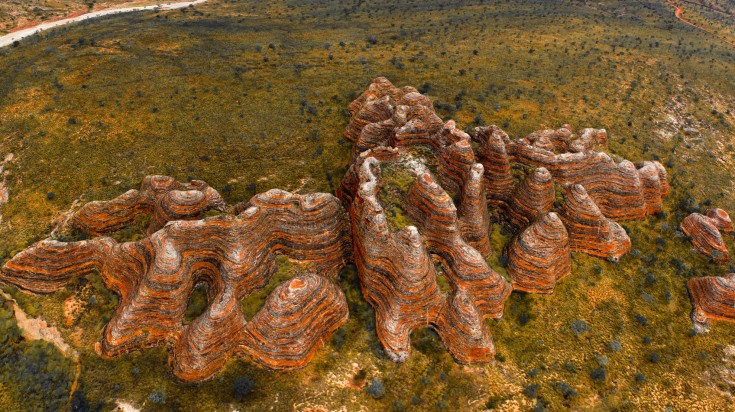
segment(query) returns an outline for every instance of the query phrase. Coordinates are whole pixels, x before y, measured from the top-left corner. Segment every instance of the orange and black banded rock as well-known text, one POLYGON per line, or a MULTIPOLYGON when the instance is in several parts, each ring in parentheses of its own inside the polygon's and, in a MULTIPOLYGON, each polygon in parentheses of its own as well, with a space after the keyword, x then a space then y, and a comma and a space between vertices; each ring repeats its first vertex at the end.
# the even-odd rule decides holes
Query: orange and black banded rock
POLYGON ((640 178, 646 215, 650 215, 661 211, 663 207, 662 202, 662 191, 659 170, 653 162, 644 162, 638 170, 640 178))
POLYGON ((458 203, 457 211, 463 238, 473 247, 479 251, 484 257, 488 257, 491 252, 491 248, 489 237, 491 231, 484 184, 483 180, 484 176, 484 169, 481 163, 476 163, 471 168, 460 194, 460 200, 458 203))
POLYGON ((224 211, 225 203, 218 192, 202 181, 194 180, 188 183, 181 183, 168 176, 155 175, 144 178, 139 190, 131 190, 120 196, 110 201, 95 201, 88 203, 75 213, 72 219, 72 224, 82 230, 92 235, 100 235, 112 232, 126 226, 132 222, 136 216, 143 214, 151 216, 150 223, 146 233, 149 235, 162 227, 169 221, 200 218, 207 210, 215 210, 224 211))
POLYGON ((504 303, 511 290, 510 285, 497 273, 488 266, 482 254, 468 244, 462 237, 456 210, 451 198, 427 171, 419 175, 415 183, 410 187, 404 208, 425 237, 429 251, 439 257, 449 281, 455 289, 461 289, 467 292, 474 304, 483 316, 491 318, 498 318, 502 317, 504 303))
POLYGON ((483 314, 478 310, 470 296, 461 289, 455 289, 442 308, 433 324, 438 333, 448 350, 457 361, 464 364, 489 362, 494 358, 495 350, 491 335, 483 319, 483 314))
POLYGON ((367 150, 359 154, 352 162, 348 168, 339 187, 336 189, 336 195, 342 202, 345 208, 349 208, 359 188, 360 177, 359 172, 362 165, 367 159, 373 158, 379 161, 379 163, 395 163, 412 157, 403 148, 381 147, 383 146, 367 150))
POLYGON ((550 212, 539 219, 513 239, 507 250, 508 261, 507 270, 512 280, 513 289, 531 293, 552 293, 556 282, 571 273, 571 258, 568 234, 562 222, 556 213, 550 212))
POLYGON ((455 122, 450 120, 446 122, 442 131, 442 139, 440 147, 438 150, 438 174, 443 187, 447 190, 453 193, 459 193, 469 178, 472 168, 476 163, 474 153, 471 144, 471 139, 468 134, 456 128, 455 122))
POLYGON ((355 154, 381 146, 406 147, 418 145, 430 147, 435 155, 439 169, 436 177, 446 190, 455 195, 462 189, 470 167, 478 161, 485 169, 485 191, 489 207, 507 206, 512 194, 516 192, 516 183, 511 173, 511 163, 519 163, 529 167, 544 168, 550 172, 557 184, 564 185, 581 184, 606 217, 616 220, 635 220, 660 211, 662 198, 668 195, 669 189, 665 170, 659 162, 641 162, 634 165, 626 160, 616 164, 607 154, 595 150, 607 147, 608 135, 604 129, 583 128, 577 137, 567 124, 556 130, 542 130, 534 132, 524 138, 512 140, 498 126, 478 127, 473 132, 473 139, 479 143, 475 153, 465 133, 457 129, 453 121, 443 122, 436 114, 430 100, 411 87, 397 88, 384 78, 377 78, 362 95, 349 106, 353 117, 346 133, 355 143, 355 154), (373 105, 380 105, 381 110, 374 109, 373 105))
POLYGON ((394 109, 391 100, 387 95, 383 97, 366 101, 351 118, 346 130, 345 137, 354 142, 359 139, 364 127, 372 123, 379 123, 391 119, 394 109))
POLYGON ((670 193, 670 187, 668 181, 668 176, 667 172, 665 168, 660 162, 656 161, 642 161, 634 163, 636 168, 640 169, 648 165, 652 165, 657 171, 659 176, 660 192, 662 197, 667 197, 670 193))
POLYGON ((429 324, 436 316, 443 303, 443 299, 436 281, 436 273, 422 237, 414 226, 409 226, 396 233, 390 232, 384 210, 377 198, 381 178, 379 162, 376 158, 366 158, 359 170, 360 181, 358 190, 349 209, 352 225, 354 256, 363 296, 374 307, 376 314, 376 331, 387 355, 394 361, 405 361, 410 354, 410 333, 415 329, 429 324))
POLYGON ((567 229, 571 250, 581 252, 600 257, 616 262, 631 249, 631 241, 623 228, 617 223, 605 217, 586 191, 581 185, 572 185, 567 188, 560 213, 560 217, 567 229))
MULTIPOLYGON (((395 98, 405 93, 404 91, 395 86, 385 77, 376 77, 363 93, 349 105, 348 109, 351 115, 355 115, 363 107, 366 102, 381 98, 386 96, 395 98)), ((414 91, 417 89, 410 88, 414 91)))
POLYGON ((580 184, 585 188, 604 214, 611 219, 624 220, 643 219, 646 215, 646 211, 641 180, 638 172, 632 163, 624 160, 617 164, 604 152, 584 152, 555 154, 551 152, 533 147, 516 140, 510 143, 510 148, 513 160, 520 163, 536 167, 544 167, 551 173, 557 183, 564 185, 580 184))
POLYGON ((581 131, 579 137, 569 142, 568 149, 569 147, 569 152, 589 152, 594 150, 598 146, 606 147, 608 139, 607 133, 605 129, 600 129, 586 128, 581 131))
POLYGON ((389 146, 393 138, 396 127, 395 122, 391 119, 375 123, 369 123, 363 127, 357 140, 354 145, 354 154, 358 155, 363 152, 378 147, 389 146))
POLYGON ((479 144, 477 151, 477 158, 484 168, 484 183, 488 206, 493 207, 497 207, 505 205, 514 191, 516 184, 511 171, 511 167, 509 158, 506 148, 506 143, 509 139, 506 133, 502 131, 498 126, 492 126, 475 128, 473 137, 479 144))
POLYGON ((688 281, 687 286, 692 304, 693 308, 691 315, 695 330, 700 333, 708 331, 710 324, 709 319, 730 321, 731 322, 735 321, 735 273, 731 273, 721 277, 715 277, 711 276, 705 277, 693 278, 688 281))
MULTIPOLYGON (((608 154, 589 149, 593 144, 580 145, 578 152, 556 153, 541 147, 533 146, 524 138, 507 142, 507 151, 511 161, 534 167, 545 167, 560 185, 580 184, 587 190, 605 216, 617 220, 630 220, 641 219, 660 210, 661 199, 670 193, 665 169, 659 162, 642 162, 634 164, 625 160, 616 164, 608 154), (638 170, 645 167, 643 171, 638 170)), ((606 139, 604 131, 593 129, 585 129, 588 136, 588 141, 601 145, 606 139)))
POLYGON ((699 252, 709 257, 715 262, 721 263, 729 261, 729 252, 717 227, 716 221, 708 217, 698 213, 692 213, 683 220, 680 225, 681 230, 688 236, 695 247, 699 252))
POLYGON ((733 223, 728 213, 722 209, 718 208, 714 208, 712 209, 708 209, 705 213, 706 215, 718 229, 726 233, 726 234, 735 235, 735 232, 733 228, 733 223))
POLYGON ((371 140, 376 142, 383 140, 375 137, 382 133, 377 130, 363 130, 368 124, 386 122, 395 125, 404 125, 409 119, 405 119, 401 122, 399 112, 404 112, 410 106, 415 109, 421 106, 425 107, 428 113, 434 111, 432 103, 429 99, 417 92, 415 88, 408 86, 401 88, 396 87, 384 77, 378 77, 369 85, 368 89, 349 105, 351 118, 344 136, 354 142, 363 141, 362 145, 369 145, 365 148, 376 147, 369 144, 371 140), (392 121, 394 114, 398 114, 396 122, 392 121))
POLYGON ((533 132, 524 138, 530 145, 558 153, 562 153, 570 151, 570 143, 573 136, 573 132, 570 126, 565 124, 560 128, 556 130, 541 130, 533 132))
MULTIPOLYGON (((510 285, 487 265, 482 254, 464 240, 460 219, 451 198, 425 168, 403 159, 407 167, 413 167, 417 178, 409 188, 404 207, 409 216, 420 227, 409 226, 395 233, 390 231, 383 208, 376 197, 381 185, 380 161, 373 157, 359 159, 359 189, 352 199, 349 209, 352 223, 354 254, 363 293, 367 301, 375 308, 377 334, 388 356, 395 361, 404 361, 410 354, 410 334, 413 329, 431 325, 439 334, 450 352, 461 362, 483 362, 492 358, 494 351, 491 338, 483 323, 483 318, 501 318, 505 300, 510 292, 510 285), (434 264, 430 253, 436 254, 440 259, 453 289, 452 297, 448 298, 439 291, 434 264)), ((484 204, 481 188, 482 166, 476 163, 463 193, 475 203, 467 212, 477 209, 476 204, 484 204)), ((350 198, 349 182, 345 187, 343 201, 350 198)), ((390 153, 377 148, 376 153, 390 153)), ((388 161, 397 161, 388 156, 388 161)), ((348 172, 347 181, 352 180, 348 172)))
POLYGON ((445 123, 435 113, 433 107, 429 107, 422 105, 409 106, 405 105, 397 106, 397 108, 393 118, 397 126, 390 146, 401 147, 407 147, 419 145, 430 147, 436 152, 441 151, 441 143, 438 137, 442 131, 445 123))
POLYGON ((262 309, 254 316, 245 329, 245 337, 240 345, 256 362, 273 369, 298 368, 303 366, 311 360, 318 350, 339 327, 348 321, 349 315, 345 295, 336 283, 323 276, 309 274, 292 279, 278 286, 268 297, 262 309))
POLYGON ((585 174, 569 180, 583 186, 605 216, 614 220, 641 220, 648 214, 658 211, 655 207, 648 209, 646 200, 650 199, 649 203, 661 203, 661 199, 653 197, 645 198, 640 174, 632 162, 626 160, 616 163, 605 153, 595 153, 588 156, 598 160, 590 163, 595 166, 588 168, 585 174))
POLYGON ((118 243, 107 237, 68 243, 51 240, 41 241, 16 255, 3 267, 0 280, 32 292, 46 293, 61 289, 72 277, 85 275, 97 270, 106 286, 120 296, 120 305, 104 329, 96 350, 103 356, 108 357, 151 346, 172 345, 174 370, 179 378, 190 381, 208 380, 221 370, 228 356, 234 353, 251 355, 258 362, 274 368, 288 368, 304 366, 332 332, 347 320, 348 313, 344 295, 334 282, 339 269, 350 259, 352 248, 347 214, 335 197, 327 194, 297 195, 275 189, 253 197, 246 209, 236 216, 224 215, 193 221, 174 221, 139 242, 118 243), (240 311, 239 300, 266 285, 277 269, 275 255, 284 255, 299 262, 309 264, 318 275, 301 276, 278 288, 258 314, 248 323, 240 311), (188 325, 182 323, 192 289, 202 281, 209 286, 210 303, 205 312, 188 325))
POLYGON ((506 217, 508 221, 514 228, 518 229, 526 227, 540 217, 552 210, 554 205, 555 195, 554 183, 551 173, 544 168, 538 168, 532 172, 532 174, 523 180, 509 201, 506 212, 506 217))

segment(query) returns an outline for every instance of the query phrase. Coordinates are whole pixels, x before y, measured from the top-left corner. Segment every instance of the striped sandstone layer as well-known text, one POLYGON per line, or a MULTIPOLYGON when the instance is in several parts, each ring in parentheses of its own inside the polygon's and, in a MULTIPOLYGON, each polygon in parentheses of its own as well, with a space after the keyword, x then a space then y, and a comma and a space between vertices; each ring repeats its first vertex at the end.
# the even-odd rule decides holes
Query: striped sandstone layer
POLYGON ((569 235, 570 247, 572 251, 577 251, 604 258, 614 262, 631 249, 631 242, 624 229, 617 223, 605 217, 581 184, 567 187, 560 213, 560 217, 566 228, 569 235))
POLYGON ((712 276, 695 278, 690 279, 687 284, 688 289, 693 308, 691 316, 696 332, 707 332, 709 329, 709 320, 712 319, 716 320, 735 321, 735 273, 731 273, 721 277, 716 277, 712 276))
POLYGON ((510 242, 507 252, 508 260, 507 271, 511 278, 514 290, 519 290, 531 293, 552 293, 557 281, 571 274, 571 256, 567 231, 562 222, 556 213, 551 212, 544 215, 528 227, 510 242))
POLYGON ((733 223, 728 213, 722 209, 718 208, 712 208, 714 209, 709 209, 704 213, 718 229, 723 232, 732 236, 735 235, 735 231, 733 227, 733 223))
POLYGON ((145 234, 149 235, 161 228, 169 221, 180 220, 189 220, 199 218, 208 210, 215 210, 224 211, 225 203, 218 192, 202 181, 194 180, 186 184, 178 182, 173 178, 166 176, 155 175, 144 178, 139 190, 131 190, 112 200, 88 202, 72 216, 72 224, 91 235, 101 235, 109 233, 129 225, 139 215, 150 215, 150 224, 145 234))
POLYGON ((518 230, 528 226, 540 217, 551 211, 554 205, 555 195, 554 183, 551 174, 544 168, 538 168, 529 176, 524 179, 510 198, 506 207, 505 216, 511 225, 518 230))
POLYGON ((670 194, 666 171, 659 162, 642 162, 634 163, 624 160, 617 163, 606 153, 593 151, 599 146, 606 146, 607 134, 603 129, 583 129, 579 138, 572 140, 573 132, 566 126, 558 130, 545 130, 534 132, 525 138, 512 140, 497 126, 477 127, 472 134, 479 145, 477 150, 478 156, 486 171, 486 190, 489 206, 496 206, 508 201, 512 188, 511 164, 520 164, 527 167, 544 168, 550 172, 556 183, 561 185, 582 184, 607 217, 617 220, 631 220, 640 219, 661 210, 661 199, 670 194))
POLYGON ((709 257, 716 262, 727 262, 729 259, 729 253, 722 237, 718 229, 718 225, 722 225, 721 220, 708 217, 698 213, 692 213, 683 220, 680 225, 681 230, 689 237, 692 243, 699 252, 709 257))
POLYGON ((510 285, 499 275, 488 267, 482 255, 462 239, 457 211, 450 197, 425 168, 416 167, 417 180, 410 187, 406 201, 405 209, 418 226, 409 226, 396 232, 390 231, 384 209, 377 198, 381 183, 380 162, 376 157, 361 157, 353 166, 359 165, 357 189, 351 188, 352 183, 350 171, 343 182, 343 202, 348 203, 352 226, 355 261, 364 298, 375 308, 377 334, 387 355, 395 361, 405 361, 410 355, 410 333, 417 328, 431 326, 437 331, 448 350, 460 363, 489 362, 495 352, 490 334, 484 322, 484 318, 501 318, 504 302, 510 292, 510 285), (440 292, 431 254, 438 256, 453 288, 449 296, 440 292))
POLYGON ((195 221, 174 221, 139 242, 118 243, 107 236, 68 244, 52 240, 42 241, 19 253, 4 266, 0 280, 32 292, 47 293, 61 289, 72 278, 98 270, 106 286, 119 295, 121 303, 105 328, 96 349, 102 356, 109 357, 147 347, 169 345, 173 347, 171 363, 177 377, 187 381, 209 380, 222 369, 226 360, 232 355, 248 355, 262 365, 278 369, 304 366, 332 333, 349 319, 345 295, 334 282, 339 270, 351 256, 351 242, 347 214, 335 197, 327 194, 296 195, 280 190, 272 190, 253 197, 245 210, 237 215, 223 215, 195 221), (299 262, 310 264, 312 273, 303 274, 279 286, 268 298, 263 308, 248 322, 244 317, 238 301, 252 292, 265 286, 277 269, 275 255, 284 255, 299 262), (209 285, 209 305, 203 314, 186 326, 183 321, 190 293, 199 282, 209 285))
MULTIPOLYGON (((355 142, 353 162, 338 193, 347 208, 355 192, 359 167, 366 157, 374 156, 384 163, 386 156, 401 156, 390 150, 420 146, 429 148, 437 165, 436 178, 438 184, 454 198, 461 222, 471 222, 469 228, 461 224, 463 238, 486 257, 490 253, 489 237, 481 234, 487 226, 475 195, 479 190, 469 191, 464 189, 482 164, 483 175, 481 179, 486 202, 495 218, 508 224, 517 235, 549 212, 557 212, 566 231, 570 249, 616 261, 631 249, 630 239, 615 219, 623 220, 642 219, 661 210, 662 200, 669 192, 666 171, 660 163, 647 161, 635 163, 625 160, 614 161, 607 153, 597 151, 607 147, 608 135, 604 129, 582 129, 577 135, 567 124, 556 130, 538 130, 523 138, 513 140, 498 126, 479 127, 474 129, 471 137, 457 128, 452 120, 445 122, 436 115, 431 101, 411 87, 396 88, 386 78, 377 78, 360 97, 350 104, 351 119, 345 135, 355 142), (557 186, 565 193, 564 200, 555 205, 557 186), (519 180, 513 173, 519 167, 525 170, 526 178, 519 180)), ((557 277, 552 273, 546 273, 548 280, 557 277)), ((416 196, 406 196, 409 204, 416 196)), ((539 261, 538 266, 543 267, 547 263, 539 261)))
POLYGON ((401 362, 410 355, 410 332, 425 325, 435 329, 451 354, 460 363, 486 362, 494 356, 494 347, 484 319, 501 317, 511 286, 484 261, 491 252, 489 211, 514 227, 516 235, 507 249, 514 288, 550 294, 556 281, 568 274, 570 249, 614 260, 630 249, 630 240, 614 219, 639 219, 661 210, 661 199, 669 193, 665 169, 657 162, 615 161, 597 149, 607 146, 607 133, 601 129, 583 129, 577 136, 567 124, 558 130, 542 130, 513 141, 497 126, 474 129, 472 137, 436 115, 431 100, 410 86, 399 88, 379 77, 349 107, 351 117, 344 136, 354 143, 353 158, 335 198, 326 194, 300 195, 274 190, 227 209, 219 194, 203 182, 180 183, 163 176, 148 177, 139 188, 108 202, 93 202, 83 207, 71 220, 77 227, 93 235, 108 233, 130 224, 139 214, 152 216, 146 239, 120 244, 106 237, 71 243, 41 241, 15 256, 3 269, 0 280, 33 292, 46 293, 62 288, 71 278, 98 270, 107 286, 121 296, 121 305, 105 328, 97 350, 106 357, 145 347, 170 345, 174 374, 187 381, 207 380, 217 374, 230 356, 248 356, 270 368, 293 368, 305 365, 331 333, 348 319, 345 297, 334 282, 339 268, 354 257, 364 297, 376 310, 377 335, 390 358, 401 362), (377 195, 381 189, 381 164, 405 169, 412 176, 398 201, 413 225, 393 232, 377 195), (246 320, 239 308, 239 299, 266 285, 276 269, 274 257, 280 254, 310 266, 308 272, 279 285, 253 319, 246 320), (182 316, 193 288, 203 282, 209 285, 209 304, 204 313, 187 325, 182 316), (453 290, 442 294, 437 283, 436 264, 441 265, 453 290), (209 209, 228 210, 228 214, 196 221, 209 209), (562 202, 555 206, 556 184, 567 191, 562 202), (428 148, 433 159, 416 157, 417 146, 428 148), (528 177, 520 182, 513 174, 521 170, 528 177), (437 168, 432 176, 428 164, 437 168))

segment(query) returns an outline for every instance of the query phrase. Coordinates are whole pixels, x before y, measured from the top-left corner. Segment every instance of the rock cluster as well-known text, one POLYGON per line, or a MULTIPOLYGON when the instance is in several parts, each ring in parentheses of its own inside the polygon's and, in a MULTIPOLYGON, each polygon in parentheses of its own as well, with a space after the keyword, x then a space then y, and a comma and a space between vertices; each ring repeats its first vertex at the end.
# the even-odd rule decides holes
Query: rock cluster
POLYGON ((681 230, 690 238, 692 243, 698 251, 707 256, 716 262, 727 262, 729 259, 729 253, 719 230, 719 228, 726 228, 730 217, 726 213, 720 209, 714 209, 709 212, 713 217, 706 216, 698 213, 692 213, 683 220, 680 225, 681 230))
POLYGON ((600 129, 583 129, 577 136, 567 124, 558 130, 541 130, 514 141, 497 126, 477 127, 471 136, 458 129, 452 120, 445 122, 436 115, 432 102, 409 86, 397 88, 384 78, 377 78, 349 107, 351 118, 344 137, 354 142, 354 158, 337 193, 351 216, 356 261, 364 296, 375 308, 380 339, 391 359, 404 360, 409 354, 408 336, 414 328, 429 325, 437 331, 451 353, 461 362, 483 361, 492 356, 491 338, 478 319, 500 317, 507 290, 503 280, 481 258, 489 256, 490 213, 516 234, 506 250, 513 289, 550 294, 556 281, 570 274, 570 251, 578 251, 616 261, 632 248, 626 231, 615 220, 641 219, 660 211, 662 198, 670 193, 665 170, 659 162, 614 161, 608 154, 596 150, 607 146, 607 131, 600 129), (384 206, 378 201, 382 183, 381 169, 386 163, 403 165, 415 179, 400 200, 411 225, 392 232, 384 206), (431 261, 438 261, 453 287, 448 297, 441 294, 436 285, 436 271, 431 261), (432 152, 423 165, 414 155, 419 146, 432 152), (525 177, 518 179, 515 169, 523 170, 525 177), (557 189, 565 194, 562 201, 557 200, 557 189))
MULTIPOLYGON (((735 273, 731 273, 721 277, 710 276, 689 279, 687 286, 693 307, 691 315, 695 331, 700 332, 708 332, 710 319, 735 321, 735 273)), ((722 263, 729 261, 729 254, 719 230, 734 236, 732 222, 727 212, 718 208, 706 210, 706 216, 698 213, 693 213, 686 217, 680 225, 681 230, 690 238, 693 244, 698 251, 710 257, 714 262, 722 263)))
MULTIPOLYGON (((392 360, 405 361, 410 353, 409 335, 414 329, 430 325, 436 330, 452 355, 460 362, 485 362, 493 358, 495 350, 484 319, 502 317, 504 301, 510 292, 510 285, 497 273, 489 267, 481 253, 465 241, 456 207, 447 193, 436 181, 433 175, 402 150, 380 149, 375 157, 371 156, 372 151, 364 152, 353 165, 347 175, 340 191, 343 202, 348 206, 352 225, 355 261, 364 297, 376 310, 376 332, 387 354, 392 360), (390 230, 386 213, 378 198, 382 178, 380 157, 385 162, 402 162, 416 176, 405 197, 405 209, 416 225, 406 227, 396 232, 390 230), (452 287, 452 291, 448 296, 440 292, 434 258, 440 262, 452 287), (356 171, 358 180, 352 179, 356 171)), ((479 174, 474 181, 480 182, 479 174)))
MULTIPOLYGON (((662 198, 670 194, 666 171, 658 161, 648 161, 635 163, 625 160, 615 162, 607 153, 594 151, 595 147, 607 145, 607 133, 601 129, 583 129, 578 139, 570 140, 574 133, 567 126, 555 131, 551 130, 537 131, 525 138, 512 140, 496 126, 475 128, 473 138, 479 143, 478 156, 486 169, 493 173, 485 181, 501 179, 506 187, 510 179, 510 164, 520 164, 528 167, 545 168, 552 176, 555 183, 564 186, 578 184, 583 186, 605 216, 615 220, 641 219, 660 210, 662 198), (499 166, 488 167, 489 162, 499 166)), ((500 190, 496 185, 487 189, 489 204, 507 203, 511 193, 507 190, 500 190)))
POLYGON ((351 242, 347 214, 335 197, 327 194, 296 195, 280 190, 272 190, 253 197, 245 209, 237 215, 222 215, 194 221, 176 220, 138 242, 118 243, 109 236, 67 243, 46 239, 21 252, 7 262, 0 277, 4 281, 32 292, 47 293, 60 289, 72 278, 98 270, 105 285, 119 295, 121 302, 112 318, 105 327, 97 349, 102 356, 114 356, 144 347, 171 345, 173 370, 180 379, 191 381, 209 379, 221 370, 226 360, 233 355, 248 355, 259 363, 272 368, 291 368, 306 365, 329 335, 348 320, 347 299, 334 281, 339 270, 351 256, 351 242), (311 265, 309 271, 277 287, 257 314, 248 322, 240 309, 240 299, 265 286, 277 269, 275 262, 276 254, 311 265), (183 320, 190 294, 198 283, 207 283, 210 303, 204 313, 185 326, 183 320))
POLYGON ((613 261, 618 261, 620 257, 631 249, 631 241, 623 228, 617 223, 605 217, 597 205, 588 194, 582 185, 576 184, 567 187, 560 215, 568 231, 570 240, 570 246, 573 251, 577 251, 609 259, 613 261))
MULTIPOLYGON (((430 99, 409 86, 399 88, 379 77, 349 107, 351 117, 344 136, 355 144, 351 162, 335 197, 327 194, 297 195, 274 189, 228 209, 216 191, 199 180, 184 184, 164 176, 149 176, 139 188, 108 202, 89 202, 71 217, 72 225, 94 236, 103 235, 127 226, 139 215, 151 216, 145 239, 121 244, 107 236, 76 242, 41 241, 13 257, 0 272, 0 280, 32 292, 49 293, 64 287, 71 278, 98 270, 106 286, 119 295, 121 303, 106 327, 96 349, 104 357, 152 346, 170 345, 174 373, 183 380, 196 381, 213 378, 231 356, 245 355, 270 368, 291 368, 304 366, 332 333, 348 320, 346 298, 335 282, 339 268, 349 261, 355 262, 364 298, 375 308, 377 335, 390 359, 403 362, 410 354, 410 334, 415 328, 433 327, 453 357, 461 363, 487 362, 496 353, 485 319, 500 319, 511 289, 550 294, 558 280, 570 274, 572 250, 616 261, 632 247, 624 229, 613 220, 640 219, 661 210, 661 199, 669 193, 665 169, 657 162, 618 161, 598 150, 607 146, 606 130, 585 128, 576 135, 567 124, 558 130, 541 130, 514 141, 497 126, 477 127, 470 135, 438 117, 430 99), (253 319, 245 320, 239 301, 267 284, 276 270, 275 255, 283 255, 310 268, 276 288, 253 319), (515 235, 506 249, 509 283, 485 261, 491 253, 490 232, 493 218, 515 235), (207 283, 209 302, 205 312, 188 324, 183 321, 189 297, 198 283, 207 283), (201 219, 209 209, 227 213, 201 219), (450 290, 441 290, 439 276, 445 276, 450 290)), ((718 212, 713 212, 719 227, 733 229, 718 212)))

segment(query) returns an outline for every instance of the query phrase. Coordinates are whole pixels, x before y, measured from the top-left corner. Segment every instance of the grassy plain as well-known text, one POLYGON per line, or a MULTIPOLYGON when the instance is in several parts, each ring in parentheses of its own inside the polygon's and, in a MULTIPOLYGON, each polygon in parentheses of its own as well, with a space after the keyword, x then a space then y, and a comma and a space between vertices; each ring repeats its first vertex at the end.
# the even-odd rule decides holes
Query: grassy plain
MULTIPOLYGON (((550 296, 512 294, 503 320, 490 325, 498 352, 497 361, 485 366, 456 365, 433 332, 420 330, 413 335, 413 356, 399 365, 384 358, 375 335, 373 312, 361 297, 353 268, 344 269, 340 282, 349 299, 351 319, 306 368, 293 372, 266 371, 245 360, 236 360, 214 381, 196 385, 176 382, 166 362, 166 349, 136 352, 111 360, 99 360, 92 347, 118 300, 94 276, 77 281, 66 290, 47 296, 29 296, 7 288, 30 315, 47 318, 80 353, 82 368, 76 403, 108 411, 119 398, 145 410, 302 410, 312 408, 359 410, 562 410, 725 410, 731 407, 727 349, 735 332, 735 325, 717 321, 708 335, 691 336, 686 282, 690 277, 734 272, 733 263, 715 266, 695 253, 675 229, 686 214, 713 205, 735 213, 735 47, 676 19, 671 5, 662 0, 590 2, 576 1, 409 1, 288 1, 284 2, 222 1, 179 11, 116 16, 52 31, 0 51, 0 159, 9 152, 16 156, 6 165, 10 202, 0 208, 0 259, 4 260, 50 233, 52 221, 75 202, 111 198, 137 186, 144 175, 156 173, 208 181, 232 204, 273 187, 303 192, 335 190, 350 158, 351 145, 342 138, 349 103, 377 76, 422 88, 434 100, 440 115, 467 130, 479 124, 498 124, 514 137, 569 122, 574 128, 599 127, 608 129, 611 153, 632 160, 659 159, 668 169, 673 191, 661 216, 640 222, 627 222, 635 250, 616 264, 575 253, 572 272, 550 296), (81 302, 81 314, 69 326, 63 316, 63 301, 73 296, 81 302), (236 378, 250 376, 255 388, 239 402, 232 390, 236 378), (365 390, 373 379, 380 379, 386 392, 376 399, 365 390), (579 332, 581 320, 590 330, 579 332)), ((0 393, 33 394, 39 373, 9 373, 0 382, 0 393)), ((496 226, 492 264, 503 274, 501 251, 509 237, 496 226)), ((62 395, 27 399, 24 408, 53 409, 62 395)), ((47 370, 43 381, 69 391, 70 375, 47 370)), ((14 360, 26 348, 16 339, 1 346, 14 360)), ((14 410, 22 396, 0 396, 0 406, 14 410)), ((23 364, 44 364, 31 352, 23 364)), ((296 270, 284 263, 279 280, 296 270)), ((257 299, 242 303, 251 311, 257 299)))

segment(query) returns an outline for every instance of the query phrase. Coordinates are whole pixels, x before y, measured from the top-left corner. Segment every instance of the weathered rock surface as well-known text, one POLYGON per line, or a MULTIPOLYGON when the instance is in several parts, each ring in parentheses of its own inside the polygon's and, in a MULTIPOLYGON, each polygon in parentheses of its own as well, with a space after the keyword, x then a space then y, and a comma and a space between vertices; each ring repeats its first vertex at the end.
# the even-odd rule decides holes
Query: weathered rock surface
MULTIPOLYGON (((483 319, 501 317, 504 302, 510 292, 509 284, 488 266, 481 254, 464 240, 456 207, 447 193, 424 167, 415 167, 416 180, 411 186, 406 197, 405 209, 417 226, 409 226, 394 233, 390 231, 384 209, 377 197, 381 182, 380 161, 374 157, 361 157, 351 168, 359 166, 357 191, 349 186, 354 185, 353 175, 348 172, 340 192, 343 202, 348 203, 352 225, 355 260, 364 297, 375 308, 377 334, 389 358, 403 362, 410 354, 410 334, 414 329, 431 325, 437 331, 450 352, 459 362, 483 362, 492 359, 494 349, 491 338, 483 319), (453 290, 450 297, 440 293, 431 254, 435 254, 441 261, 453 290)), ((474 170, 473 185, 481 181, 481 165, 474 170)), ((481 191, 473 196, 483 199, 481 191)), ((396 153, 377 150, 379 154, 396 153)))
POLYGON ((580 185, 571 185, 566 190, 560 216, 569 234, 570 247, 572 251, 577 251, 604 258, 613 261, 618 261, 620 257, 631 249, 631 242, 624 229, 617 223, 605 217, 584 188, 580 185))
POLYGON ((506 133, 496 126, 474 128, 473 138, 480 144, 477 150, 478 161, 484 166, 484 182, 488 206, 493 207, 498 207, 506 204, 514 190, 516 185, 515 179, 513 177, 509 157, 506 150, 506 142, 509 142, 509 138, 506 133))
POLYGON ((521 182, 516 191, 509 200, 506 213, 506 217, 511 225, 517 229, 525 228, 540 217, 551 211, 554 205, 555 195, 554 183, 551 174, 544 168, 538 168, 529 176, 521 182))
POLYGON ((508 261, 507 270, 511 277, 514 290, 518 290, 532 293, 552 293, 556 282, 571 273, 571 256, 567 231, 562 222, 556 213, 550 212, 541 217, 512 240, 507 251, 508 261))
POLYGON ((718 208, 712 208, 714 209, 709 209, 704 213, 718 229, 723 232, 730 235, 735 235, 735 231, 733 227, 733 223, 728 213, 722 209, 718 208))
POLYGON ((347 320, 348 314, 345 296, 333 281, 338 271, 352 255, 347 215, 337 199, 327 194, 295 195, 281 190, 272 190, 252 197, 248 208, 238 215, 224 215, 201 220, 172 222, 139 242, 118 243, 107 237, 68 243, 51 240, 42 241, 21 252, 7 262, 0 276, 0 280, 33 292, 46 293, 60 289, 72 278, 98 270, 106 286, 118 294, 121 302, 112 318, 105 327, 97 349, 102 356, 114 356, 145 347, 170 345, 174 347, 172 362, 175 374, 183 380, 197 381, 211 378, 220 371, 228 357, 234 354, 248 354, 259 363, 274 368, 291 368, 305 365, 330 334, 347 320), (300 276, 279 286, 252 320, 247 322, 240 309, 239 300, 267 284, 276 270, 275 257, 278 253, 309 265, 314 272, 300 276), (200 282, 208 283, 210 302, 205 312, 188 325, 183 325, 183 318, 192 289, 200 282))
POLYGON ((731 273, 721 277, 710 276, 706 277, 693 278, 688 281, 687 285, 693 308, 691 316, 696 332, 708 332, 710 319, 730 321, 731 322, 735 321, 735 273, 731 273))
POLYGON ((132 222, 136 216, 143 214, 151 216, 147 236, 164 226, 167 222, 177 220, 188 220, 201 217, 203 213, 209 210, 224 210, 226 204, 218 192, 202 181, 194 180, 186 184, 178 182, 173 178, 166 176, 154 175, 145 177, 139 190, 131 190, 120 196, 110 201, 94 201, 86 204, 72 216, 72 224, 86 232, 92 235, 100 235, 109 233, 124 227, 132 222))
POLYGON ((729 252, 719 231, 717 226, 721 224, 721 219, 713 219, 698 213, 692 213, 681 222, 680 227, 685 234, 690 237, 691 241, 697 250, 703 254, 709 256, 714 262, 727 262, 729 259, 729 252))

